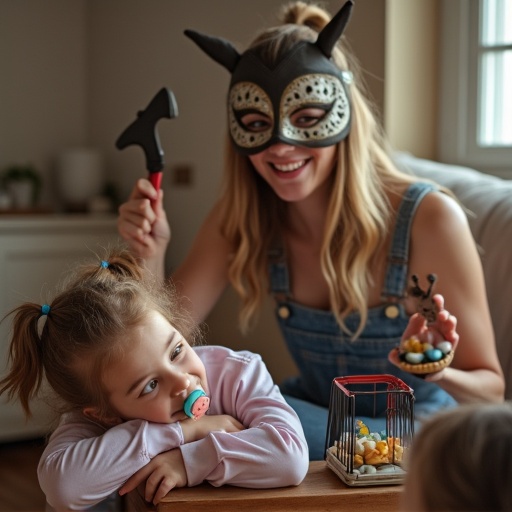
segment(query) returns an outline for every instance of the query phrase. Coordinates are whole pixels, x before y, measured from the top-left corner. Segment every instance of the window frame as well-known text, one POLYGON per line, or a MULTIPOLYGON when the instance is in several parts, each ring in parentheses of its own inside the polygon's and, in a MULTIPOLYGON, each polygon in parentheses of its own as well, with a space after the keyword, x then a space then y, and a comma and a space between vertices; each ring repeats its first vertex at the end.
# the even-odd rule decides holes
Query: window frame
POLYGON ((488 147, 477 146, 479 66, 479 32, 480 0, 441 0, 441 25, 440 58, 439 138, 438 143, 440 159, 447 162, 473 167, 488 173, 512 179, 512 146, 488 147))

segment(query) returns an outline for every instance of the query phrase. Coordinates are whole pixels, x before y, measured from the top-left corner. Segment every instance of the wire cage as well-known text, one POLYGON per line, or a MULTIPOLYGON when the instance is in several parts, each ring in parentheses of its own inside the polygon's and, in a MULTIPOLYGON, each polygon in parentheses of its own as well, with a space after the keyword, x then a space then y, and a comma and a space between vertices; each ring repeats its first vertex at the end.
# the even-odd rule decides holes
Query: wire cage
POLYGON ((363 375, 336 378, 332 381, 325 449, 325 458, 328 466, 348 485, 358 486, 402 483, 405 475, 404 464, 414 433, 414 397, 413 390, 396 376, 384 375, 363 375))

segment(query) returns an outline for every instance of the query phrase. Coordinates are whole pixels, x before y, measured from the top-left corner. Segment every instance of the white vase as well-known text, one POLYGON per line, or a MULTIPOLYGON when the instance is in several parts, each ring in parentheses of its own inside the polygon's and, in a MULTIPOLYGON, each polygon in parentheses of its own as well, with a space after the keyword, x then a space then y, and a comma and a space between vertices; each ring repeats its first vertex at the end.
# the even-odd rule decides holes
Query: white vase
POLYGON ((67 208, 73 210, 86 210, 88 201, 93 197, 102 193, 105 181, 104 178, 103 159, 101 153, 93 149, 79 148, 64 151, 59 155, 57 165, 57 176, 61 198, 67 208))
POLYGON ((7 185, 7 190, 12 202, 12 206, 16 209, 25 209, 29 208, 33 206, 34 192, 34 185, 32 181, 26 180, 19 181, 10 181, 7 185))

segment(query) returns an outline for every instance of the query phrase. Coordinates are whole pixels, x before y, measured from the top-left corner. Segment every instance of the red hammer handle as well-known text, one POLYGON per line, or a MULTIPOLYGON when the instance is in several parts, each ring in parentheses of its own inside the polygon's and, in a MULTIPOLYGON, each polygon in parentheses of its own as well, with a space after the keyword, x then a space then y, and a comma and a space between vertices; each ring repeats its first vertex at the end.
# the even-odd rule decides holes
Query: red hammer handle
POLYGON ((160 189, 161 185, 162 177, 163 173, 161 171, 159 172, 153 172, 149 173, 149 180, 157 191, 160 189))

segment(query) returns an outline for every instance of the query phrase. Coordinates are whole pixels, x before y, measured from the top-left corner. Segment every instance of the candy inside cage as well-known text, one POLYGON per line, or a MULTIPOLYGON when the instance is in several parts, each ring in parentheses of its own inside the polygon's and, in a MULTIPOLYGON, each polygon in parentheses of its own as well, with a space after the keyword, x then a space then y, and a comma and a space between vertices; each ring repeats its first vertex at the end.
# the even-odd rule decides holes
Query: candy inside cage
POLYGON ((397 484, 403 482, 405 472, 403 465, 414 434, 414 391, 401 380, 391 374, 339 377, 334 379, 331 388, 325 457, 328 466, 348 485, 368 485, 397 484), (372 420, 384 427, 379 431, 372 431, 372 420))

